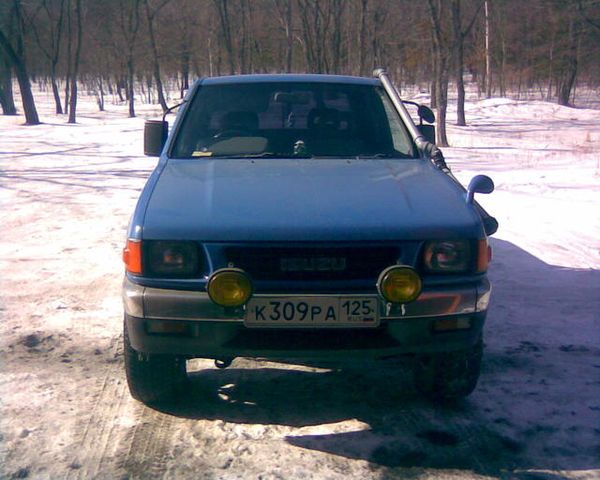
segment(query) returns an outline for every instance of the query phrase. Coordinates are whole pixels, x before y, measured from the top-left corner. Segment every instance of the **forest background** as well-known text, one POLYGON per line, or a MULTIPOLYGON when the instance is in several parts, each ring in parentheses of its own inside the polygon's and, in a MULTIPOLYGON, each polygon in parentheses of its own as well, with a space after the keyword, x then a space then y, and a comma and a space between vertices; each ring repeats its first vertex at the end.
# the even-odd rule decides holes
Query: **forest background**
POLYGON ((70 124, 76 121, 78 87, 96 96, 99 109, 103 111, 107 95, 117 102, 128 102, 129 117, 135 116, 135 102, 159 103, 165 112, 171 91, 181 98, 192 81, 198 77, 231 74, 293 72, 369 75, 374 67, 386 66, 399 89, 415 86, 431 94, 431 105, 438 113, 437 143, 447 145, 445 126, 449 87, 457 90, 457 125, 466 125, 464 77, 476 84, 481 96, 533 96, 564 105, 574 105, 577 89, 598 89, 600 85, 600 0, 127 0, 0 0, 0 103, 4 115, 17 115, 13 90, 15 78, 18 83, 27 125, 40 123, 30 83, 53 92, 56 114, 67 114, 70 124))

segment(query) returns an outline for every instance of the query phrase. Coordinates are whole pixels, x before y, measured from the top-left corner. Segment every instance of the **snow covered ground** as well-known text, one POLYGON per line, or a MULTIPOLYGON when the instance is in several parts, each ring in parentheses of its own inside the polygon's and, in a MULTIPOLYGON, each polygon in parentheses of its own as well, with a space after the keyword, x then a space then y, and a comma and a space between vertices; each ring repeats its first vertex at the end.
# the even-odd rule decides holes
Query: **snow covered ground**
POLYGON ((123 274, 120 256, 127 224, 139 192, 156 161, 142 156, 142 121, 157 110, 139 105, 140 118, 128 119, 125 106, 107 105, 107 112, 97 113, 93 98, 81 99, 77 125, 67 125, 64 118, 52 114, 51 98, 43 92, 36 96, 44 125, 25 128, 22 117, 0 117, 0 478, 286 478, 445 478, 600 479, 600 111, 568 108, 542 102, 493 99, 467 103, 468 127, 448 127, 452 147, 444 150, 450 165, 464 185, 476 173, 487 173, 496 181, 497 191, 478 200, 501 222, 493 241, 494 259, 490 274, 495 287, 486 330, 486 348, 482 376, 476 393, 457 405, 441 407, 419 399, 405 370, 378 363, 343 370, 238 360, 227 371, 216 370, 209 361, 196 361, 192 392, 168 413, 147 409, 129 397, 122 367, 120 282, 123 274))

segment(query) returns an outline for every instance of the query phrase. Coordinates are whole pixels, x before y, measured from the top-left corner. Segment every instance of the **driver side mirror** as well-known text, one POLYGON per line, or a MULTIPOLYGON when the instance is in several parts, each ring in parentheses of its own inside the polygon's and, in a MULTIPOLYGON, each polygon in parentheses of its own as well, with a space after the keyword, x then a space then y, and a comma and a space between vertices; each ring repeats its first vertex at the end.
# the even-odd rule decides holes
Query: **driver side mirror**
POLYGON ((435 125, 428 125, 423 124, 423 121, 432 124, 435 122, 435 115, 433 111, 428 107, 424 105, 418 104, 418 115, 420 120, 420 124, 416 127, 419 131, 428 142, 434 144, 436 143, 435 125))
POLYGON ((160 156, 167 139, 168 133, 168 122, 156 120, 149 120, 145 122, 144 129, 144 154, 148 156, 160 156))
POLYGON ((419 131, 423 136, 429 143, 435 144, 436 140, 435 127, 434 125, 430 125, 422 124, 416 126, 419 131))

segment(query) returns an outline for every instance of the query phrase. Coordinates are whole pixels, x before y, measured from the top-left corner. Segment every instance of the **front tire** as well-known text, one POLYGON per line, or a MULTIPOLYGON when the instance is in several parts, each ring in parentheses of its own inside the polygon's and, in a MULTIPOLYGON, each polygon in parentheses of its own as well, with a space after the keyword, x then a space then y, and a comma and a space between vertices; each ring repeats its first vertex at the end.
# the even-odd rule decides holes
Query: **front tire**
POLYGON ((483 343, 481 338, 474 346, 464 350, 417 357, 414 366, 414 384, 419 392, 435 400, 452 400, 465 397, 474 391, 479 378, 483 349, 483 343))
POLYGON ((130 392, 133 398, 147 405, 154 405, 161 402, 167 402, 174 399, 188 380, 185 358, 173 355, 142 354, 133 349, 130 343, 127 327, 124 324, 124 358, 126 377, 130 392))

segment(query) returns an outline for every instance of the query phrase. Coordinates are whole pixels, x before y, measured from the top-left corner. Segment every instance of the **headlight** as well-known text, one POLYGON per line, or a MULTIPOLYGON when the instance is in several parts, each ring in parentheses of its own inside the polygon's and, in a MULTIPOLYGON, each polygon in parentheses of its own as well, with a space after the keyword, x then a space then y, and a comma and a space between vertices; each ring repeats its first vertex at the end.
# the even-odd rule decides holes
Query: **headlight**
POLYGON ((377 284, 377 288, 381 296, 387 301, 393 303, 407 303, 411 302, 417 298, 421 292, 422 288, 421 278, 412 267, 399 265, 395 265, 387 268, 380 274, 377 284))
POLYGON ((450 241, 430 241, 425 244, 423 256, 423 264, 426 271, 436 273, 455 273, 466 272, 473 269, 475 265, 472 250, 471 242, 467 240, 454 240, 450 241))
POLYGON ((250 298, 252 294, 252 285, 250 279, 243 270, 234 268, 227 268, 215 271, 208 280, 207 289, 208 295, 213 302, 221 306, 228 307, 238 307, 244 305, 250 298))
POLYGON ((198 247, 194 242, 172 241, 144 241, 143 246, 145 253, 145 261, 144 275, 149 276, 172 277, 178 278, 193 277, 198 273, 200 269, 198 247))

